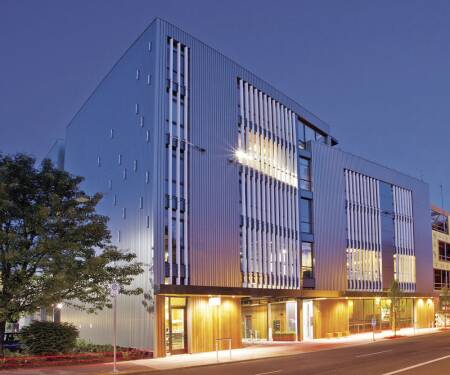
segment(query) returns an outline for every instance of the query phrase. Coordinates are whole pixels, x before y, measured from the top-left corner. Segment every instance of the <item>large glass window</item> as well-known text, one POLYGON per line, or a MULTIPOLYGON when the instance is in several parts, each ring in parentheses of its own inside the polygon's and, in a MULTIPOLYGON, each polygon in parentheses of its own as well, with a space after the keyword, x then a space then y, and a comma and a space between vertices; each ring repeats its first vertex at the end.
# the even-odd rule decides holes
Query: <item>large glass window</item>
POLYGON ((443 233, 448 233, 448 216, 444 215, 439 212, 433 210, 431 213, 432 221, 432 229, 443 233))
POLYGON ((434 270, 434 289, 438 290, 441 289, 445 287, 449 288, 450 286, 450 271, 435 269, 434 270))
POLYGON ((299 143, 298 147, 301 149, 305 149, 307 141, 317 141, 323 143, 327 143, 327 135, 317 130, 305 120, 298 117, 297 134, 298 132, 299 143))
POLYGON ((305 158, 301 157, 300 160, 300 188, 306 190, 311 191, 311 169, 310 167, 311 163, 310 159, 305 158))
POLYGON ((301 261, 302 259, 301 268, 301 277, 302 279, 313 278, 313 256, 312 243, 308 242, 302 242, 302 246, 301 261))
POLYGON ((301 198, 300 212, 301 216, 301 231, 305 233, 312 233, 312 203, 311 199, 301 198))
POLYGON ((450 244, 442 241, 439 241, 439 260, 444 261, 450 261, 450 244))

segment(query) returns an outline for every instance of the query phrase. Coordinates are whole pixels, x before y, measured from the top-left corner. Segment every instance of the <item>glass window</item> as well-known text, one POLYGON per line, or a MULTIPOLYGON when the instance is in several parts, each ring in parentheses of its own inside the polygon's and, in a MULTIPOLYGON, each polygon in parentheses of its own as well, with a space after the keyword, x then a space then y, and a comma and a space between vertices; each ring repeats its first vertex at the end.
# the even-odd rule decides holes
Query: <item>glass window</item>
POLYGON ((431 213, 432 221, 432 229, 443 233, 448 233, 448 216, 442 214, 436 211, 432 211, 431 213))
POLYGON ((435 269, 434 270, 434 289, 438 289, 437 290, 441 289, 445 287, 449 288, 450 286, 450 271, 435 269))
POLYGON ((301 213, 301 231, 305 233, 312 233, 312 204, 311 200, 303 198, 301 198, 300 215, 301 213))
POLYGON ((311 163, 310 159, 305 158, 301 157, 300 160, 300 188, 306 190, 311 191, 311 178, 310 163, 311 163))
POLYGON ((315 135, 315 131, 311 128, 309 126, 305 125, 305 142, 312 141, 314 141, 316 139, 315 135))
POLYGON ((304 149, 305 147, 305 129, 304 131, 305 126, 303 122, 300 121, 302 120, 298 120, 298 127, 297 131, 299 140, 299 145, 297 146, 301 149, 304 149))
POLYGON ((444 241, 439 241, 439 260, 446 261, 450 261, 450 243, 442 242, 444 241))
POLYGON ((313 278, 313 262, 312 243, 306 242, 302 242, 301 265, 301 275, 302 279, 309 278, 313 278))
POLYGON ((393 198, 392 185, 385 182, 380 182, 380 193, 379 191, 380 199, 380 205, 381 211, 389 213, 389 214, 394 213, 393 198))

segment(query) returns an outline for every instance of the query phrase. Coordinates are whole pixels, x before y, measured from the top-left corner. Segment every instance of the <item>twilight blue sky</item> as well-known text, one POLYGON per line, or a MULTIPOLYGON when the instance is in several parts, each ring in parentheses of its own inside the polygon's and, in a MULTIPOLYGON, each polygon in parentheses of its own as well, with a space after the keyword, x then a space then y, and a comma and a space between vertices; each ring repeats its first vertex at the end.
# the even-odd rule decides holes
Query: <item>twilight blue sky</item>
POLYGON ((95 87, 125 50, 156 16, 166 19, 219 50, 293 98, 331 125, 332 133, 339 139, 341 148, 429 182, 433 202, 441 203, 439 184, 443 184, 446 209, 450 207, 450 1, 376 0, 309 1, 301 0, 214 1, 210 0, 161 1, 151 0, 29 0, 0 0, 0 150, 9 153, 20 151, 43 157, 55 139, 64 136, 65 126, 95 87))

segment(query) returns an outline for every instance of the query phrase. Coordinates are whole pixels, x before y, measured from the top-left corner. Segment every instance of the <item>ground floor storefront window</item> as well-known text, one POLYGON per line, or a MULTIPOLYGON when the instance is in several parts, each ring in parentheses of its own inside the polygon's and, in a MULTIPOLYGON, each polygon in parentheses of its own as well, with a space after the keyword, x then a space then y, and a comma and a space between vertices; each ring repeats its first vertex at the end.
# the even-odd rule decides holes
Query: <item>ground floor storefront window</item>
MULTIPOLYGON (((392 313, 393 311, 391 298, 374 298, 370 299, 348 299, 349 317, 349 331, 351 334, 371 331, 375 328, 375 330, 383 330, 392 329, 393 318, 392 313), (372 323, 375 323, 375 327, 373 327, 372 323)), ((398 310, 396 318, 396 328, 399 329, 414 326, 414 313, 415 303, 413 298, 400 298, 398 304, 398 310)))
POLYGON ((280 341, 293 341, 297 340, 297 326, 298 322, 297 313, 297 301, 280 301, 270 302, 266 300, 244 301, 241 307, 242 325, 242 336, 244 340, 248 340, 255 341, 259 340, 280 341))

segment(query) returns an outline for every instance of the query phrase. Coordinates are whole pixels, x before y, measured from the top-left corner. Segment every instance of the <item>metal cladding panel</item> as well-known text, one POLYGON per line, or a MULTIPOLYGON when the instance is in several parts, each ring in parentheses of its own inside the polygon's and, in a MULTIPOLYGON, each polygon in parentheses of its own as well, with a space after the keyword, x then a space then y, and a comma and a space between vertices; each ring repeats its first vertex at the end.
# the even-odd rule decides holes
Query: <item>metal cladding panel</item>
MULTIPOLYGON (((98 212, 111 218, 108 224, 111 231, 112 241, 118 248, 136 253, 138 261, 144 264, 145 272, 135 279, 134 285, 143 288, 146 293, 153 294, 153 228, 155 208, 156 181, 162 173, 155 166, 155 156, 159 139, 156 125, 155 88, 152 80, 156 72, 156 60, 155 53, 156 29, 153 23, 131 46, 99 85, 67 127, 66 140, 65 169, 73 174, 85 177, 83 187, 88 193, 102 192, 104 197, 98 206, 98 212)), ((118 296, 118 345, 152 349, 153 314, 148 312, 142 303, 143 296, 118 296)), ((108 308, 93 316, 64 308, 61 319, 73 321, 80 328, 81 336, 89 339, 96 343, 111 343, 112 313, 108 308)))
POLYGON ((411 190, 412 194, 412 205, 414 229, 414 244, 416 259, 416 293, 431 293, 433 288, 431 237, 431 232, 429 215, 430 209, 428 184, 396 171, 334 148, 313 141, 311 145, 312 157, 312 180, 314 192, 313 210, 314 216, 315 264, 316 289, 325 290, 347 290, 346 272, 346 236, 345 183, 344 170, 348 169, 379 180, 411 190))
MULTIPOLYGON (((169 37, 189 47, 189 112, 189 142, 206 150, 203 154, 190 147, 189 154, 189 256, 189 283, 193 285, 216 286, 243 286, 240 265, 240 217, 238 164, 232 163, 238 140, 238 105, 239 101, 238 78, 245 80, 265 93, 315 124, 321 130, 328 134, 328 126, 311 114, 298 104, 214 49, 208 46, 167 22, 158 19, 161 62, 159 73, 159 84, 162 89, 165 85, 167 60, 165 49, 169 37)), ((167 102, 162 102, 160 108, 162 114, 167 112, 167 102)), ((160 218, 165 214, 161 212, 160 218)))

